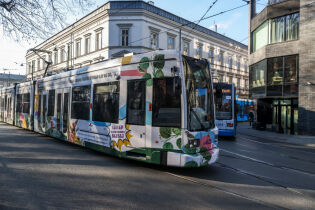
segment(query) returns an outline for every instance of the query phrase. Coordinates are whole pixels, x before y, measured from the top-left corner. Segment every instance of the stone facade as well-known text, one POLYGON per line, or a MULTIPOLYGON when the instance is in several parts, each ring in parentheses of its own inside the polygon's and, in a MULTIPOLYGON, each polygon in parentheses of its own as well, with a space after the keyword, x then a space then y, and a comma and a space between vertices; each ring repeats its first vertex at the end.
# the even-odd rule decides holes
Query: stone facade
MULTIPOLYGON (((249 48, 251 49, 252 39, 252 32, 262 24, 266 20, 277 17, 298 12, 300 13, 299 32, 299 36, 298 40, 286 41, 267 45, 252 53, 249 53, 249 66, 267 58, 291 55, 299 55, 298 76, 298 134, 306 134, 315 135, 315 66, 315 2, 312 0, 286 0, 279 3, 270 5, 268 6, 258 14, 250 18, 250 28, 249 30, 250 44, 249 48)), ((253 0, 250 9, 254 9, 255 0, 253 0)), ((254 14, 253 11, 250 10, 250 14, 254 14)))
MULTIPOLYGON (((212 64, 213 76, 225 82, 233 82, 238 88, 237 92, 241 98, 248 98, 248 61, 247 46, 218 33, 188 21, 143 1, 110 1, 35 47, 37 49, 50 51, 52 53, 38 53, 45 59, 53 62, 48 71, 48 75, 54 74, 116 57, 120 57, 128 53, 142 53, 158 49, 181 49, 182 52, 192 57, 198 57, 210 59, 212 64), (219 60, 220 54, 223 54, 222 61, 219 60)), ((26 56, 27 68, 27 77, 29 80, 39 78, 43 76, 46 65, 37 55, 30 51, 26 56)))

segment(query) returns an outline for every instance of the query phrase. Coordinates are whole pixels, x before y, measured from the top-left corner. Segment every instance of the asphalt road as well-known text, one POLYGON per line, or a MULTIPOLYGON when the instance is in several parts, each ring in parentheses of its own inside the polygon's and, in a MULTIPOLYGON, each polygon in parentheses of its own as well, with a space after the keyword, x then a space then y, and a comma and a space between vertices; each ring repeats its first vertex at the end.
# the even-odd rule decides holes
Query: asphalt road
POLYGON ((0 123, 0 209, 315 209, 315 149, 289 144, 280 143, 263 137, 255 137, 240 133, 235 141, 226 139, 220 141, 221 152, 220 161, 211 167, 192 169, 169 168, 146 164, 140 162, 124 160, 109 156, 31 132, 0 123))

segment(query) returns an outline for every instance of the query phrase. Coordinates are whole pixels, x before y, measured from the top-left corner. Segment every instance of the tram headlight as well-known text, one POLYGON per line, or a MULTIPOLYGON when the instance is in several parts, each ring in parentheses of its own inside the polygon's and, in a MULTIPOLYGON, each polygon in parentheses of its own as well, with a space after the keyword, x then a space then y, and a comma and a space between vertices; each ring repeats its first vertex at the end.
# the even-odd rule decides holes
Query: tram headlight
POLYGON ((188 142, 190 148, 199 147, 200 145, 200 140, 198 139, 189 139, 188 142))

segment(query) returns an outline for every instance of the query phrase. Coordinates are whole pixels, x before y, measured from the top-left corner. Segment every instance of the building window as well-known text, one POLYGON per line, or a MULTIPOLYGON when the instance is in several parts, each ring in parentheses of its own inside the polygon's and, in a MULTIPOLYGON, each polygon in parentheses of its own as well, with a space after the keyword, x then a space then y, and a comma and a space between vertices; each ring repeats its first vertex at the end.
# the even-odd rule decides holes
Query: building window
POLYGON ((248 87, 248 81, 249 80, 245 79, 245 88, 247 91, 248 87))
POLYGON ((90 44, 91 40, 90 36, 86 36, 88 37, 85 37, 85 54, 91 53, 90 52, 90 44))
POLYGON ((45 67, 46 61, 45 63, 46 59, 46 56, 41 56, 43 57, 42 66, 41 68, 44 69, 45 67))
POLYGON ((214 63, 214 49, 212 48, 210 48, 208 55, 209 62, 212 64, 214 63))
POLYGON ((248 71, 247 60, 245 60, 244 63, 244 71, 247 72, 248 71))
POLYGON ((52 62, 52 56, 51 52, 48 56, 48 61, 51 62, 52 62))
POLYGON ((286 40, 295 40, 299 38, 299 13, 294 13, 296 14, 293 14, 286 16, 286 40))
POLYGON ((32 69, 31 67, 32 71, 30 72, 34 73, 35 71, 35 60, 33 60, 32 63, 32 69))
POLYGON ((265 78, 267 67, 267 60, 263 60, 251 66, 250 67, 250 76, 249 87, 251 90, 251 94, 256 95, 265 95, 265 85, 266 80, 265 78))
POLYGON ((37 71, 41 70, 40 69, 40 59, 37 59, 37 71))
POLYGON ((129 46, 129 29, 121 29, 121 46, 129 46))
POLYGON ((167 49, 175 49, 175 37, 171 36, 168 36, 167 43, 167 49))
POLYGON ((153 49, 158 49, 158 37, 159 37, 157 32, 151 32, 150 39, 150 47, 153 49))
POLYGON ((232 57, 228 57, 228 67, 231 71, 232 68, 232 65, 233 61, 232 57))
POLYGON ((119 82, 108 82, 110 83, 100 84, 94 85, 93 92, 93 121, 96 121, 112 123, 118 123, 119 113, 119 82))
POLYGON ((58 51, 57 51, 55 52, 54 53, 54 64, 58 64, 58 51))
POLYGON ((240 58, 237 58, 237 70, 240 71, 240 58))
POLYGON ((251 52, 254 52, 264 46, 271 43, 275 43, 292 40, 297 40, 299 37, 299 23, 300 19, 299 17, 299 13, 295 13, 289 15, 280 17, 265 21, 263 24, 253 31, 251 36, 252 36, 251 40, 252 40, 251 52))
POLYGON ((72 45, 70 42, 67 46, 68 50, 67 48, 68 55, 67 53, 67 60, 70 61, 68 60, 72 59, 72 45))
POLYGON ((254 52, 264 46, 268 44, 269 43, 268 32, 268 27, 269 21, 265 21, 262 25, 257 28, 252 34, 252 47, 251 51, 254 52))
POLYGON ((76 57, 82 56, 81 55, 81 40, 77 40, 76 43, 76 57))
POLYGON ((190 52, 189 45, 190 45, 189 42, 185 41, 183 43, 183 54, 187 56, 188 56, 190 52))
POLYGON ((283 74, 283 57, 276 57, 278 58, 274 58, 268 59, 267 72, 267 95, 272 96, 277 96, 282 95, 283 74))
POLYGON ((220 52, 218 56, 218 59, 219 65, 223 65, 223 61, 224 57, 223 56, 223 52, 220 52))
POLYGON ((270 24, 271 28, 271 43, 275 43, 284 41, 285 27, 285 17, 280 17, 278 18, 272 19, 270 24))
POLYGON ((98 50, 102 49, 102 31, 100 31, 96 33, 96 44, 95 42, 96 45, 95 50, 98 50))
POLYGON ((65 49, 63 46, 60 51, 60 61, 61 63, 65 61, 65 49))
POLYGON ((196 58, 201 58, 202 56, 202 45, 198 44, 198 45, 196 49, 196 58))
POLYGON ((76 119, 89 120, 90 112, 90 100, 91 90, 90 92, 91 86, 89 85, 85 86, 72 87, 72 97, 71 118, 76 119))
POLYGON ((28 70, 27 74, 33 73, 32 72, 32 63, 30 61, 28 64, 28 70))
POLYGON ((240 78, 237 78, 237 89, 240 89, 240 78))

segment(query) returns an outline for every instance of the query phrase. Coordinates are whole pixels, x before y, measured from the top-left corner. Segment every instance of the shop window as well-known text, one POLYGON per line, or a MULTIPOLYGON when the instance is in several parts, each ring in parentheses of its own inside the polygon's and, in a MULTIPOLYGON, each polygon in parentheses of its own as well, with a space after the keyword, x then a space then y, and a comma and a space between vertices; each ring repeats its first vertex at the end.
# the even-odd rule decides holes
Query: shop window
POLYGON ((268 59, 268 63, 267 80, 267 95, 270 96, 281 96, 282 94, 283 74, 283 57, 278 57, 276 58, 272 58, 268 59))
POLYGON ((159 79, 155 78, 153 81, 153 102, 152 125, 159 127, 181 127, 181 84, 179 78, 167 78, 159 79))
POLYGON ((81 86, 73 87, 72 90, 72 103, 71 114, 71 118, 75 119, 88 120, 89 120, 90 112, 90 98, 91 92, 90 94, 91 89, 90 85, 86 85, 88 86, 81 86))
POLYGON ((129 80, 127 84, 127 119, 126 123, 128 124, 141 125, 145 125, 145 111, 146 85, 146 81, 144 80, 129 80))
POLYGON ((48 103, 48 109, 47 116, 54 116, 54 112, 55 100, 55 90, 49 90, 48 103))
POLYGON ((119 82, 109 82, 111 83, 107 83, 94 85, 93 102, 93 121, 97 121, 114 123, 118 123, 119 111, 119 82))
POLYGON ((266 81, 265 77, 267 66, 267 60, 263 60, 251 66, 250 67, 250 76, 249 87, 252 95, 262 94, 265 95, 265 91, 266 81))
POLYGON ((284 90, 283 94, 287 96, 288 95, 292 96, 293 95, 297 95, 298 93, 298 56, 296 55, 292 55, 294 56, 288 56, 284 57, 284 90))

